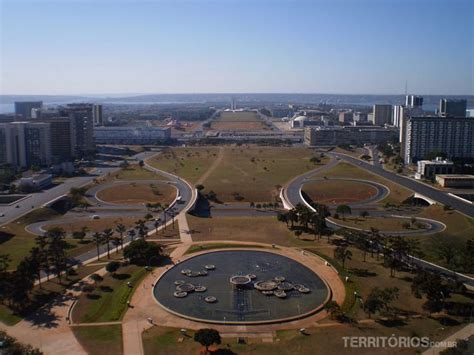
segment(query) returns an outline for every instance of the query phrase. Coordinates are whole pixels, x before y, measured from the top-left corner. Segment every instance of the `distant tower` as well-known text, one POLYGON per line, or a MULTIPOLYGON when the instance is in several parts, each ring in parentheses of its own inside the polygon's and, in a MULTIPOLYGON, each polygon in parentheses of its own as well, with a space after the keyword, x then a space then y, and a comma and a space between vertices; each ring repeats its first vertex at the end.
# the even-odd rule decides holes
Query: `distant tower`
POLYGON ((231 109, 232 111, 236 110, 236 101, 235 97, 232 97, 231 100, 231 109))

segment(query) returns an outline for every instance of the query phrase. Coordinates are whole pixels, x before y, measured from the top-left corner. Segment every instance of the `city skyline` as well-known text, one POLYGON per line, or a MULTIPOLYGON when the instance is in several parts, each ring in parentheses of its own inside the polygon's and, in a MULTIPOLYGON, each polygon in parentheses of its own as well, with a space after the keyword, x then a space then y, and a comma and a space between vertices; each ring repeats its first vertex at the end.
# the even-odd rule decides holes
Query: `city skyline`
POLYGON ((342 94, 402 94, 408 81, 408 92, 424 95, 473 95, 472 16, 473 5, 468 1, 386 1, 382 3, 368 0, 352 1, 279 1, 272 3, 260 0, 255 4, 245 1, 220 3, 212 1, 184 1, 177 4, 166 1, 117 2, 99 1, 47 2, 2 0, 1 5, 2 26, 1 94, 101 95, 164 93, 315 93, 342 94))

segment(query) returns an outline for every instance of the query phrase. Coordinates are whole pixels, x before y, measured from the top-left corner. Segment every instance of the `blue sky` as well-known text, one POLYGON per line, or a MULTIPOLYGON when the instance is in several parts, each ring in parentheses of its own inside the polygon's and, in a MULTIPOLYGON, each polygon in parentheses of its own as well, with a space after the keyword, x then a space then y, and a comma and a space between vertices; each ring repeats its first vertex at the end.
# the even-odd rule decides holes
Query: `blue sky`
POLYGON ((422 94, 474 94, 474 0, 324 0, 318 1, 278 0, 165 1, 77 0, 50 1, 46 0, 0 0, 1 19, 0 88, 2 94, 55 94, 249 92, 346 93, 369 93, 378 94, 403 93, 406 79, 410 92, 422 94))

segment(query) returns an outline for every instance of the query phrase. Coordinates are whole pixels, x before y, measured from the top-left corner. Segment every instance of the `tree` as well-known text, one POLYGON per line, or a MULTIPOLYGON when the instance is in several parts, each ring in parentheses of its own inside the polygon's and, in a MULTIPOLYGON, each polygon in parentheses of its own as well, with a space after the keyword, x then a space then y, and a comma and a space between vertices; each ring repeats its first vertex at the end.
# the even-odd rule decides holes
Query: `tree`
POLYGON ((65 240, 65 232, 62 228, 54 227, 46 232, 46 236, 48 240, 48 246, 47 255, 49 260, 49 264, 53 266, 55 275, 57 276, 60 283, 62 282, 61 277, 62 272, 66 271, 67 265, 67 257, 66 252, 67 244, 65 240))
POLYGON ((140 160, 138 164, 140 168, 143 168, 145 164, 143 160, 140 160))
POLYGON ((111 259, 110 258, 110 243, 112 239, 113 233, 112 229, 108 228, 107 228, 103 230, 102 234, 103 240, 106 245, 107 249, 107 258, 111 259))
POLYGON ((113 262, 109 262, 106 266, 106 271, 110 273, 115 274, 115 272, 119 269, 121 265, 120 263, 116 261, 111 261, 113 262))
POLYGON ((375 286, 371 291, 367 297, 363 307, 370 319, 371 315, 376 313, 386 312, 390 311, 389 304, 398 297, 399 293, 399 289, 397 287, 381 289, 375 286))
POLYGON ((361 211, 360 214, 361 217, 365 218, 369 216, 369 212, 367 211, 361 211))
POLYGON ((147 222, 151 220, 152 218, 153 220, 153 215, 149 213, 147 213, 144 217, 145 221, 147 221, 147 222))
POLYGON ((126 226, 121 223, 120 223, 116 225, 115 231, 119 234, 121 248, 123 251, 123 246, 124 234, 126 231, 126 226))
POLYGON ((440 276, 436 274, 422 270, 414 277, 412 282, 411 289, 412 293, 415 297, 420 298, 425 294, 427 301, 423 307, 431 311, 440 311, 443 306, 444 299, 450 297, 450 289, 440 276))
POLYGON ((352 214, 352 211, 350 207, 351 206, 345 205, 344 204, 342 205, 337 206, 336 210, 336 214, 337 213, 343 216, 343 220, 344 219, 346 214, 352 214))
POLYGON ((127 233, 127 234, 130 238, 131 242, 132 240, 133 242, 136 235, 136 231, 134 229, 130 229, 127 233))
POLYGON ((205 187, 201 184, 197 184, 195 187, 198 192, 202 192, 200 191, 204 190, 205 187))
POLYGON ((31 345, 27 345, 19 342, 14 338, 8 335, 3 331, 0 330, 0 338, 2 341, 2 354, 14 355, 15 354, 41 355, 43 354, 40 349, 32 347, 31 345))
POLYGON ((145 221, 141 220, 136 221, 135 223, 135 227, 138 233, 138 235, 139 237, 144 239, 145 238, 147 234, 148 228, 145 224, 145 221))
POLYGON ((155 259, 155 261, 161 261, 162 257, 163 250, 161 246, 157 244, 152 242, 148 242, 143 239, 139 239, 132 242, 126 247, 125 246, 123 256, 133 264, 140 265, 147 265, 151 263, 152 259, 155 259))
POLYGON ((456 256, 461 253, 458 245, 451 237, 444 235, 442 236, 436 236, 431 239, 431 243, 434 250, 437 255, 442 259, 444 259, 447 265, 450 266, 453 262, 456 256))
POLYGON ((221 342, 221 337, 218 331, 214 329, 206 328, 202 328, 204 329, 200 329, 195 333, 194 338, 194 340, 204 346, 207 354, 209 346, 213 344, 220 344, 221 342))
POLYGON ((285 222, 288 228, 288 220, 287 216, 288 217, 286 213, 284 213, 278 212, 277 216, 277 220, 281 222, 285 222))
POLYGON ((43 256, 41 250, 37 247, 33 247, 30 251, 30 252, 27 258, 28 258, 29 268, 31 273, 36 276, 37 280, 38 278, 39 287, 42 288, 41 279, 41 274, 43 262, 43 256))
POLYGON ((100 258, 100 246, 103 242, 104 240, 102 234, 98 232, 96 232, 92 235, 92 239, 93 241, 96 245, 97 256, 97 260, 101 259, 100 258))
POLYGON ((46 235, 38 235, 35 239, 36 245, 39 251, 40 261, 40 266, 42 270, 46 273, 47 280, 49 280, 50 267, 49 263, 48 254, 47 250, 48 242, 46 235))
POLYGON ((334 251, 334 257, 342 263, 342 267, 345 268, 345 264, 346 260, 351 260, 352 258, 352 252, 349 250, 344 246, 338 246, 334 251))
POLYGON ((9 280, 9 267, 11 260, 9 255, 7 254, 1 254, 0 257, 0 302, 2 302, 6 299, 8 298, 9 280))
POLYGON ((158 227, 159 227, 161 222, 161 218, 157 218, 154 220, 155 234, 156 236, 158 232, 158 227))
POLYGON ((337 317, 337 316, 341 314, 341 309, 339 305, 336 301, 331 301, 327 303, 326 303, 324 307, 324 308, 328 313, 329 314, 331 319, 333 319, 337 317))

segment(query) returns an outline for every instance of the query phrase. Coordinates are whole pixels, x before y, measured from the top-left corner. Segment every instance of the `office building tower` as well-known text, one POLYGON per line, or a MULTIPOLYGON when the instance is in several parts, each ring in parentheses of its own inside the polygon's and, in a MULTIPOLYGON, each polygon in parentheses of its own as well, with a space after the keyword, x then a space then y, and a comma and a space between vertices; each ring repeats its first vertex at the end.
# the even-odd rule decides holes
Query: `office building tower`
POLYGON ((0 124, 0 147, 5 146, 4 152, 1 156, 2 161, 19 167, 23 167, 27 168, 33 166, 39 166, 51 164, 51 148, 50 125, 46 123, 18 122, 0 124))
POLYGON ((392 120, 392 105, 381 104, 377 104, 373 106, 373 119, 372 123, 377 126, 382 126, 386 124, 391 124, 392 120))
POLYGON ((41 101, 23 101, 21 102, 16 102, 14 103, 15 107, 15 114, 19 117, 23 119, 27 119, 32 118, 32 110, 34 109, 38 109, 42 108, 43 102, 41 101))
POLYGON ((439 115, 443 117, 466 117, 467 101, 463 99, 464 100, 446 99, 441 99, 439 106, 439 115))
POLYGON ((71 144, 73 148, 75 157, 80 158, 93 156, 95 152, 95 147, 93 127, 93 111, 92 104, 70 104, 61 109, 61 116, 69 117, 70 123, 71 144))
POLYGON ((102 126, 103 124, 103 106, 99 104, 93 104, 92 107, 93 121, 95 126, 102 126))
POLYGON ((392 125, 396 127, 400 127, 402 119, 407 112, 406 107, 402 105, 394 105, 393 108, 393 112, 392 119, 393 117, 392 125))
POLYGON ((350 124, 353 120, 353 113, 350 111, 341 111, 343 112, 339 112, 339 121, 342 125, 346 125, 350 124))
POLYGON ((357 124, 367 124, 368 122, 368 117, 367 113, 357 112, 356 111, 353 115, 353 121, 357 124))
POLYGON ((427 116, 423 117, 408 117, 404 120, 401 137, 401 152, 405 163, 410 164, 415 163, 419 160, 426 159, 430 153, 443 153, 449 158, 474 158, 474 120, 470 118, 460 117, 450 117, 442 118, 434 116, 427 116))
POLYGON ((409 108, 422 107, 423 105, 423 97, 414 95, 406 95, 406 98, 405 107, 409 108))
POLYGON ((64 162, 68 162, 72 161, 75 153, 73 145, 71 143, 71 126, 70 119, 66 117, 57 117, 55 118, 42 119, 41 122, 48 123, 50 126, 51 152, 52 163, 59 164, 64 162))

